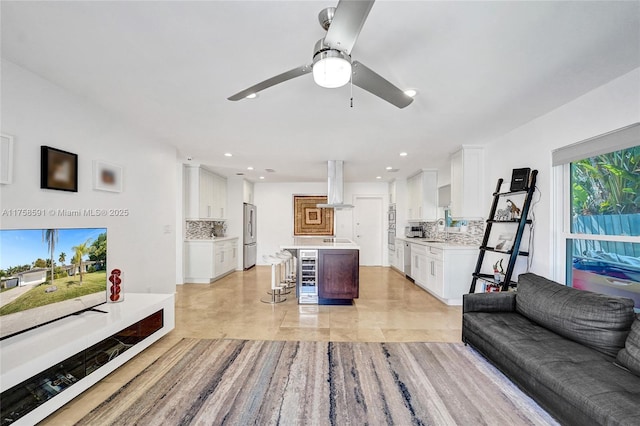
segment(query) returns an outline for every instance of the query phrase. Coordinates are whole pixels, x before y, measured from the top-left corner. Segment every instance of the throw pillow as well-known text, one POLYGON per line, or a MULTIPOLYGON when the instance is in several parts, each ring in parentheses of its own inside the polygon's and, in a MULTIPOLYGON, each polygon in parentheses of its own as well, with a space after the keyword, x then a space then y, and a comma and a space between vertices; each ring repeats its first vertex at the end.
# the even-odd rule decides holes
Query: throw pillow
POLYGON ((617 362, 625 367, 636 375, 640 377, 640 317, 638 317, 633 324, 629 335, 625 343, 625 347, 617 354, 617 362))

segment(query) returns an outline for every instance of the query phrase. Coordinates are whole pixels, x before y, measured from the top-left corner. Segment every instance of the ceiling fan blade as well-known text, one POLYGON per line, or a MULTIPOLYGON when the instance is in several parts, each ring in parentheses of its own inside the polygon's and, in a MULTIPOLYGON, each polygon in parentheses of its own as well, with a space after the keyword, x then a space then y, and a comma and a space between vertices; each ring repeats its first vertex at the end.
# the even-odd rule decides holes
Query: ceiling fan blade
POLYGON ((226 99, 233 101, 237 101, 245 98, 249 95, 256 93, 283 82, 306 74, 312 71, 312 65, 306 65, 295 68, 261 82, 231 96, 226 99))
POLYGON ((333 18, 324 40, 325 44, 333 48, 338 49, 350 54, 372 6, 375 0, 340 0, 338 4, 333 18))
POLYGON ((353 71, 352 80, 353 84, 383 99, 399 108, 403 108, 412 103, 413 98, 407 95, 401 90, 375 72, 358 61, 353 61, 352 66, 353 71))

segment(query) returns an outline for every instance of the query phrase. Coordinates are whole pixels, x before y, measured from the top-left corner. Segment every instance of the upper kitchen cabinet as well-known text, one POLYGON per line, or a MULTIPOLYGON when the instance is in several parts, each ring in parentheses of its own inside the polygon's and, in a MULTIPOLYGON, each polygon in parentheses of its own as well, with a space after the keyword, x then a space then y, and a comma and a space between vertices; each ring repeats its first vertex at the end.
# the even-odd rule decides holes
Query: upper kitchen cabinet
POLYGON ((484 179, 484 148, 476 146, 464 146, 450 156, 451 163, 451 199, 450 208, 451 216, 455 218, 481 218, 485 215, 484 206, 484 200, 488 197, 485 192, 483 183, 484 179))
POLYGON ((249 204, 254 204, 254 185, 251 181, 243 180, 243 202, 249 204))
POLYGON ((199 166, 191 166, 185 165, 184 170, 185 198, 185 215, 186 219, 199 220, 222 220, 226 219, 226 213, 227 183, 225 178, 199 166))
POLYGON ((407 196, 408 200, 407 221, 432 221, 437 219, 437 170, 423 170, 418 173, 408 178, 407 179, 407 196))
POLYGON ((392 204, 396 204, 397 200, 396 193, 397 184, 396 186, 396 181, 395 179, 390 182, 389 181, 389 186, 388 190, 389 192, 389 203, 392 204))
POLYGON ((214 191, 213 195, 212 216, 215 219, 226 219, 227 203, 227 179, 218 175, 213 174, 213 187, 214 191))

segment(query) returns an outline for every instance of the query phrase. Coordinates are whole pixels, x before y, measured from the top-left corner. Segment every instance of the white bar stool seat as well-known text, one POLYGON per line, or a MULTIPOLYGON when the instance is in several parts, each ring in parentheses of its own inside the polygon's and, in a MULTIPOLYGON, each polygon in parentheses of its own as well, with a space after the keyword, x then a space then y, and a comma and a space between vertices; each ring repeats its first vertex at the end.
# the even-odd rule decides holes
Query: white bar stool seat
POLYGON ((286 251, 282 251, 278 253, 275 256, 283 260, 285 268, 284 273, 284 277, 281 273, 281 283, 287 287, 288 289, 292 289, 296 287, 295 276, 292 271, 293 269, 293 256, 290 252, 286 251))
POLYGON ((283 260, 275 256, 265 255, 262 259, 267 263, 271 265, 271 298, 260 298, 261 302, 266 303, 275 304, 283 302, 287 299, 283 297, 283 293, 284 287, 280 283, 276 272, 276 268, 281 268, 283 260))

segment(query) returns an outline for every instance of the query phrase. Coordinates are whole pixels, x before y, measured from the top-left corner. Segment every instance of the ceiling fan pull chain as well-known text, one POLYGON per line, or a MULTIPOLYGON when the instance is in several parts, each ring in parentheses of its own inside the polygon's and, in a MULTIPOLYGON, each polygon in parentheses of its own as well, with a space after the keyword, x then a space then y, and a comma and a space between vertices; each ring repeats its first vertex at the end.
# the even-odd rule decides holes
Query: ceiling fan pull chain
POLYGON ((353 72, 350 77, 350 95, 351 93, 350 102, 350 107, 353 108, 353 82, 352 80, 353 72))

